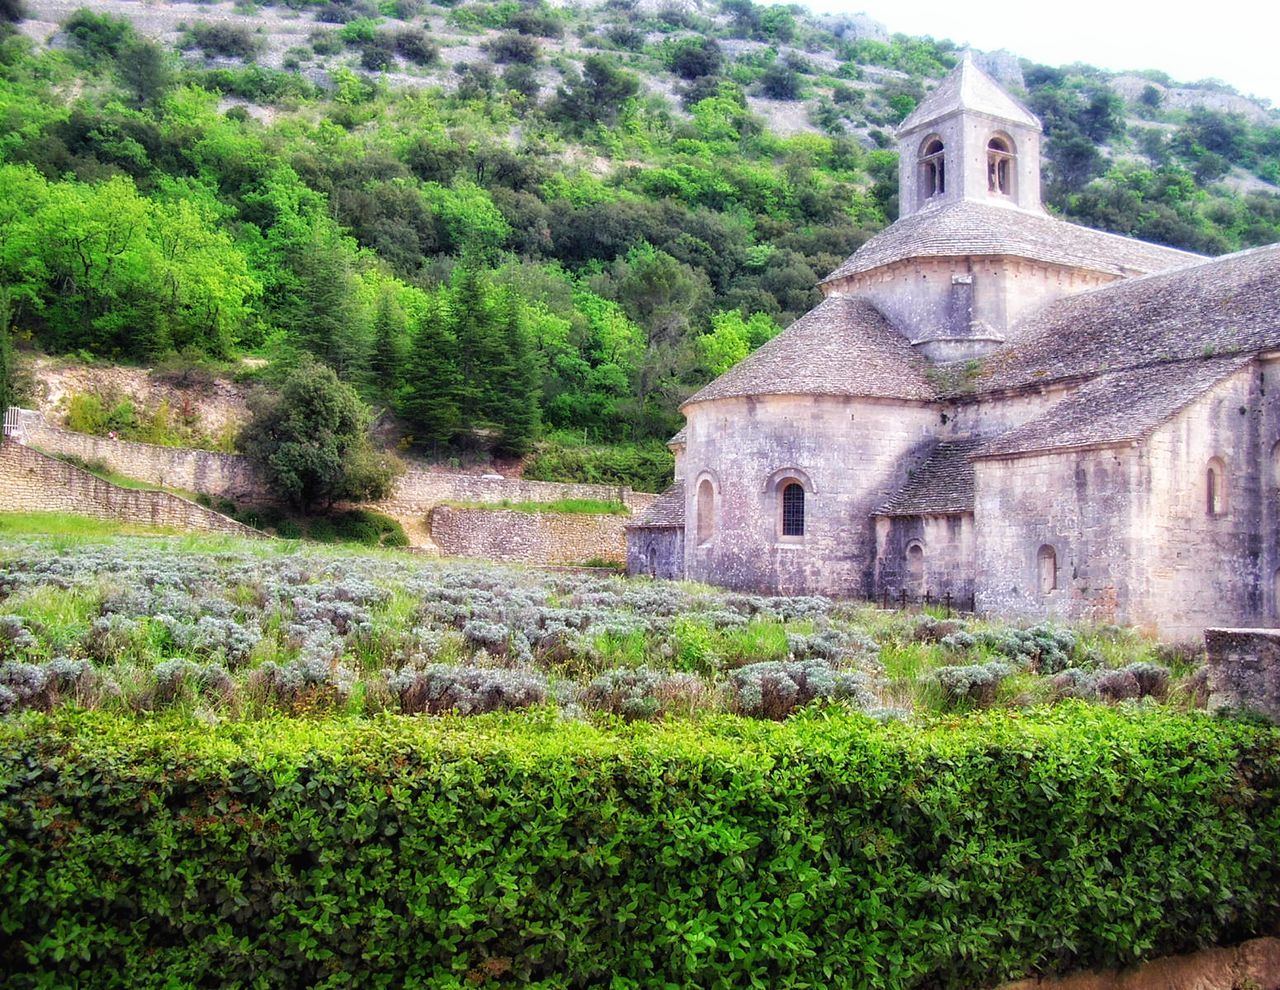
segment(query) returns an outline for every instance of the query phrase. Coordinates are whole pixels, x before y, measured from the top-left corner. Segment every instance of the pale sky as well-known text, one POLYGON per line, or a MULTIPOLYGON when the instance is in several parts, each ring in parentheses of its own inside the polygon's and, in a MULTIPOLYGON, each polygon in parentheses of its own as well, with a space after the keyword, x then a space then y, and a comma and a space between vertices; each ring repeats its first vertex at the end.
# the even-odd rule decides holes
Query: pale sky
POLYGON ((1243 94, 1264 98, 1280 108, 1280 0, 1225 0, 1192 4, 1184 0, 1063 0, 1023 2, 989 0, 799 0, 811 10, 834 13, 864 13, 885 25, 889 31, 951 40, 986 51, 1004 48, 1036 62, 1057 66, 1079 61, 1113 71, 1157 68, 1183 83, 1211 77, 1225 81, 1243 94))

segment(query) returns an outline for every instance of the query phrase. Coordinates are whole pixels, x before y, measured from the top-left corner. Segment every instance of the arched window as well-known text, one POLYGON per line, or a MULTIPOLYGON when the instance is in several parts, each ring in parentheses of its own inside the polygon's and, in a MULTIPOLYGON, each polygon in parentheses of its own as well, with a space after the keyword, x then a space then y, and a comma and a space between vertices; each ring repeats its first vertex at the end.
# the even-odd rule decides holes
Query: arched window
POLYGON ((793 538, 805 536, 805 490, 799 482, 791 481, 782 487, 781 508, 781 534, 784 538, 789 537, 793 538))
POLYGON ((715 534, 715 496, 714 487, 710 479, 705 478, 698 484, 696 511, 697 541, 698 545, 703 545, 709 542, 715 534))
POLYGON ((1273 484, 1280 488, 1280 441, 1273 446, 1271 453, 1271 463, 1273 478, 1273 484))
POLYGON ((1040 593, 1047 594, 1058 589, 1057 562, 1056 549, 1050 545, 1041 545, 1037 555, 1038 581, 1040 593))
POLYGON ((995 136, 990 139, 987 146, 988 162, 988 176, 989 192, 1009 196, 1013 195, 1014 167, 1014 152, 1011 140, 1001 136, 995 136))
POLYGON ((1227 508, 1226 467, 1224 461, 1220 458, 1215 457, 1209 461, 1206 472, 1206 511, 1209 516, 1221 516, 1226 514, 1227 508))
POLYGON ((905 555, 907 576, 915 581, 924 577, 924 547, 919 541, 912 541, 906 548, 905 555))
POLYGON ((926 140, 922 146, 919 159, 920 199, 924 200, 945 192, 945 172, 944 145, 940 139, 933 137, 926 140))
POLYGON ((1280 570, 1277 570, 1273 576, 1273 616, 1280 618, 1280 570))

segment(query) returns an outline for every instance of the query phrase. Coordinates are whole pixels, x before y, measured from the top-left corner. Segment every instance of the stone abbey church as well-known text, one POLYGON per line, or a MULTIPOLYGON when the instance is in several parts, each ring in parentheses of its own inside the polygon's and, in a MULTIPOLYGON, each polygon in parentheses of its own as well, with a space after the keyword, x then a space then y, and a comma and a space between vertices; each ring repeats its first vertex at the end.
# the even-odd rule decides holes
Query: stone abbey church
POLYGON ((1084 618, 1143 626, 1168 637, 1196 637, 1208 625, 1277 625, 1280 611, 1280 245, 1211 259, 1074 225, 1045 214, 1040 201, 1040 123, 967 57, 900 126, 900 219, 869 241, 821 283, 824 300, 789 328, 685 402, 686 427, 674 438, 675 484, 628 531, 629 570, 755 591, 861 597, 951 594, 990 614, 1084 618))

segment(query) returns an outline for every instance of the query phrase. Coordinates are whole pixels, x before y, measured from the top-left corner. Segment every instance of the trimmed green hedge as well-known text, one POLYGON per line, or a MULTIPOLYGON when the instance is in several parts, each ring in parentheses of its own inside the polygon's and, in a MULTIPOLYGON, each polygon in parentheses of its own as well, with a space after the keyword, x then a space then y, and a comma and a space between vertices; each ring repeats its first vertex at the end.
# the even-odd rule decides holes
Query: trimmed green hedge
POLYGON ((1024 716, 993 713, 915 728, 841 714, 810 714, 779 725, 734 719, 596 728, 546 713, 471 719, 279 720, 206 726, 193 720, 125 721, 97 714, 27 715, 0 725, 0 965, 8 986, 476 986, 533 983, 548 987, 972 987, 1028 972, 1121 962, 1257 934, 1280 918, 1280 732, 1248 724, 1158 711, 1129 712, 1069 705, 1024 716))

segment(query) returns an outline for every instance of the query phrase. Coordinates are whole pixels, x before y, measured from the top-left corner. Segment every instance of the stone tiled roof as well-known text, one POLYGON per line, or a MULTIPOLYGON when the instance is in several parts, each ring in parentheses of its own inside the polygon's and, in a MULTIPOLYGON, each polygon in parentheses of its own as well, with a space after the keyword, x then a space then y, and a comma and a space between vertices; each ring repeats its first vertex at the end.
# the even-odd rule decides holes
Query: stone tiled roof
POLYGON ((683 481, 677 481, 669 488, 637 518, 626 526, 628 528, 683 528, 685 524, 685 489, 683 481))
POLYGON ((1014 99, 974 63, 971 54, 965 51, 959 64, 907 117, 898 128, 899 134, 962 110, 980 113, 1040 129, 1040 122, 1027 108, 1014 99))
POLYGON ((927 400, 936 398, 936 390, 927 377, 927 362, 911 348, 910 343, 866 300, 843 297, 826 299, 770 341, 687 400, 687 404, 736 396, 783 394, 856 396, 927 400))
POLYGON ((904 260, 920 257, 1009 256, 1109 273, 1129 275, 1163 271, 1202 260, 1199 255, 1095 230, 1008 205, 961 200, 927 205, 920 211, 899 220, 869 240, 822 282, 828 282, 904 260))
POLYGON ((1074 378, 1090 377, 1119 369, 1206 357, 1280 350, 1280 244, 1210 260, 1169 272, 1127 280, 1056 301, 1036 313, 1019 327, 1018 343, 985 359, 971 383, 980 392, 1074 378))
POLYGON ((683 427, 667 441, 667 446, 680 445, 686 444, 687 439, 687 427, 683 427))
POLYGON ((969 457, 985 443, 980 437, 939 441, 921 466, 913 473, 904 487, 881 506, 876 512, 881 515, 900 516, 951 514, 973 511, 974 495, 974 469, 969 457))
POLYGON ((1128 369, 1094 378, 1042 415, 982 445, 972 457, 1012 456, 1070 448, 1136 441, 1144 437, 1231 374, 1250 363, 1252 356, 1236 355, 1229 357, 1200 359, 1128 369))

